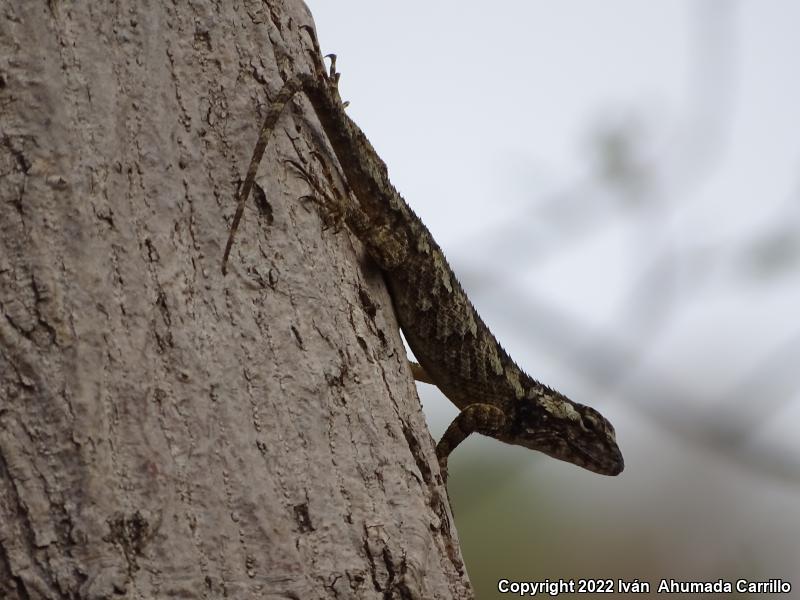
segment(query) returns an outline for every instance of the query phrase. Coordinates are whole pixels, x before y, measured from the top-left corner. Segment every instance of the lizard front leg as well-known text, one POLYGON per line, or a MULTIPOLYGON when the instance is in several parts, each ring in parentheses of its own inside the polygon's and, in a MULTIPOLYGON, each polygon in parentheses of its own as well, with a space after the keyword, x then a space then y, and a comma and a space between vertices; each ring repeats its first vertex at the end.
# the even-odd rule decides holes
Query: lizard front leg
POLYGON ((409 361, 411 371, 413 376, 415 380, 433 385, 437 385, 435 381, 419 363, 413 361, 409 361))
POLYGON ((459 413, 447 429, 437 445, 436 452, 444 482, 447 480, 447 461, 451 452, 472 433, 479 433, 493 438, 506 426, 506 415, 502 410, 491 404, 475 403, 467 406, 459 413))

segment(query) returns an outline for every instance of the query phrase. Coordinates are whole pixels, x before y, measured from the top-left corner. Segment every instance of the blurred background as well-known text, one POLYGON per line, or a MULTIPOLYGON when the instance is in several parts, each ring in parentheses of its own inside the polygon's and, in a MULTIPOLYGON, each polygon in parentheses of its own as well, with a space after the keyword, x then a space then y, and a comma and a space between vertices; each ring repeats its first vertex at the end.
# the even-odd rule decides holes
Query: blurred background
MULTIPOLYGON (((337 52, 343 98, 352 102, 348 110, 389 166, 392 181, 433 232, 485 321, 524 370, 576 400, 596 407, 614 423, 627 468, 618 478, 602 477, 532 452, 474 435, 451 457, 449 487, 465 560, 479 598, 499 597, 498 579, 621 578, 651 581, 654 592, 661 578, 703 581, 782 578, 793 583, 792 597, 800 598, 800 87, 800 4, 791 0, 690 0, 663 2, 620 0, 383 2, 308 0, 324 52, 337 52)), ((457 411, 434 387, 418 385, 432 433, 438 439, 457 411)))

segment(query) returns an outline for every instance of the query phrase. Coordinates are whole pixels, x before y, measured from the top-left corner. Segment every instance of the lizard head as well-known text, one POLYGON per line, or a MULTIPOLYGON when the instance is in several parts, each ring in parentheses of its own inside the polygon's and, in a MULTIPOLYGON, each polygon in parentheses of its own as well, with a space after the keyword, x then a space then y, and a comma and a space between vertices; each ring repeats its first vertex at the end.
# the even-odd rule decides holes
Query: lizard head
POLYGON ((605 475, 618 475, 624 469, 624 460, 616 442, 614 426, 598 412, 590 407, 573 402, 561 394, 544 386, 537 385, 522 399, 516 402, 514 419, 504 432, 503 441, 540 451, 554 458, 566 461, 594 472, 605 475))

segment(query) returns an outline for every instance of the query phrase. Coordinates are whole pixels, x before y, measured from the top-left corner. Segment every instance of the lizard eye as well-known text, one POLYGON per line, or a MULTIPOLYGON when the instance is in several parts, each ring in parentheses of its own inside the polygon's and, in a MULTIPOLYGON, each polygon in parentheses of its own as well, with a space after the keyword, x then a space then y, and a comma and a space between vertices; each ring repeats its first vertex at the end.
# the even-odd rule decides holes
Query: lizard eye
POLYGON ((589 431, 593 433, 597 431, 596 425, 593 420, 589 419, 584 419, 583 422, 585 428, 589 431))

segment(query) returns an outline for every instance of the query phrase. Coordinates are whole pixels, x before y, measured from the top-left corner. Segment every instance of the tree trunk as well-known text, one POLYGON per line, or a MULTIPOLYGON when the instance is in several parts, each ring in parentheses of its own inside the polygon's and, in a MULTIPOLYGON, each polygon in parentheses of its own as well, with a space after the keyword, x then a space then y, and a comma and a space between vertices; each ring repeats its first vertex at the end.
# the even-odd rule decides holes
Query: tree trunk
POLYGON ((346 230, 324 229, 315 205, 299 199, 310 190, 282 161, 315 148, 327 156, 326 142, 307 102, 299 98, 282 117, 262 163, 254 201, 247 207, 225 278, 220 263, 238 187, 250 159, 264 110, 287 76, 309 68, 311 14, 299 0, 172 3, 4 1, 0 17, 0 598, 471 598, 435 457, 382 277, 346 230))

